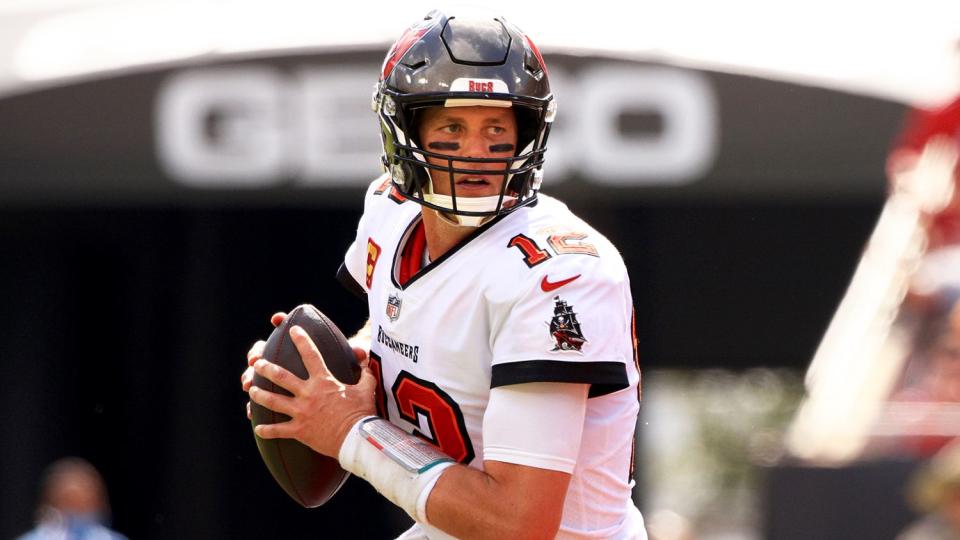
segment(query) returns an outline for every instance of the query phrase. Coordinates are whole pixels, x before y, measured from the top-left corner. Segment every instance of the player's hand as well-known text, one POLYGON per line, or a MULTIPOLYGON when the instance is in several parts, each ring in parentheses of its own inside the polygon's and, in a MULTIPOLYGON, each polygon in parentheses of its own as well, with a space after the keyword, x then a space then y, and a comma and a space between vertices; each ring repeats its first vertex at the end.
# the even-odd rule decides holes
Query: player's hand
MULTIPOLYGON (((280 438, 291 438, 300 441, 319 453, 337 458, 343 442, 350 428, 361 418, 376 414, 374 405, 375 379, 369 368, 364 365, 358 384, 346 385, 337 380, 327 368, 317 348, 303 329, 294 325, 290 330, 290 336, 298 350, 308 373, 308 380, 303 380, 284 368, 263 359, 256 360, 253 365, 255 372, 291 393, 291 397, 252 387, 249 394, 253 401, 265 407, 290 417, 290 421, 273 424, 261 424, 255 428, 256 434, 263 439, 280 438)), ((361 349, 365 359, 368 354, 361 349)))
POLYGON ((368 350, 362 347, 353 346, 352 349, 358 362, 362 368, 367 368, 370 359, 368 350))
MULTIPOLYGON (((265 344, 265 340, 260 340, 255 342, 247 354, 247 362, 248 366, 241 376, 241 385, 244 392, 248 393, 253 381, 254 373, 253 364, 262 357, 265 344)), ((275 327, 279 326, 286 317, 286 313, 278 312, 272 315, 270 319, 271 324, 275 327)), ((249 400, 246 405, 247 418, 252 420, 252 414, 249 400)))

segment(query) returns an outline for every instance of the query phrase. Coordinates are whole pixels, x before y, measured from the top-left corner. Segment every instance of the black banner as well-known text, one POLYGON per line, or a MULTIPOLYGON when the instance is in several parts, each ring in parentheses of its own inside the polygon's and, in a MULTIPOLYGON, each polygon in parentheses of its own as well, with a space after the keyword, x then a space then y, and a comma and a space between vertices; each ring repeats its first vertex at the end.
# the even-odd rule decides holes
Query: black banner
MULTIPOLYGON (((299 55, 157 69, 80 82, 0 99, 0 204, 87 204, 186 205, 335 203, 358 205, 361 188, 380 172, 378 128, 369 103, 382 51, 299 55)), ((728 203, 755 200, 876 200, 885 190, 883 166, 889 143, 899 125, 904 106, 876 99, 748 77, 607 58, 554 55, 547 55, 560 113, 549 144, 544 191, 564 197, 582 197, 610 202, 662 200, 728 203)))

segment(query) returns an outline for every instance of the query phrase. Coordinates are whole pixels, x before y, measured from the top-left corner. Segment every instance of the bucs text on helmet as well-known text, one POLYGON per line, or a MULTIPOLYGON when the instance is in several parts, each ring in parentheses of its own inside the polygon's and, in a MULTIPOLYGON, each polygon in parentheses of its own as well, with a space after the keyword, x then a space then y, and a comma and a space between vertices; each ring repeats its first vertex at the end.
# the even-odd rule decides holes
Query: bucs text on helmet
POLYGON ((547 70, 539 51, 532 41, 516 27, 499 17, 447 15, 433 10, 421 21, 408 29, 387 53, 373 97, 373 109, 379 115, 383 148, 382 162, 400 194, 424 206, 437 210, 450 220, 461 225, 478 226, 491 218, 534 202, 540 187, 546 140, 556 112, 556 103, 550 89, 547 70), (418 110, 434 107, 477 106, 512 107, 517 120, 518 142, 514 156, 505 158, 455 157, 421 148, 417 130, 418 110), (454 167, 454 161, 461 163, 496 164, 498 168, 484 173, 504 174, 504 182, 498 197, 457 197, 453 179, 454 173, 467 174, 477 171, 462 167, 454 167), (449 196, 434 194, 430 170, 448 171, 451 183, 449 196), (446 166, 428 163, 427 157, 442 159, 446 166))

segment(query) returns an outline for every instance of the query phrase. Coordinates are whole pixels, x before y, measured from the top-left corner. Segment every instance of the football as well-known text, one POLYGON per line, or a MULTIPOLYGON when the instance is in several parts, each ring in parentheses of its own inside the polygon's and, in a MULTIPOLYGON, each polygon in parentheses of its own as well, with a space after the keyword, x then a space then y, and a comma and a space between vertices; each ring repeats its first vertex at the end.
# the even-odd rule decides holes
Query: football
MULTIPOLYGON (((307 446, 293 439, 262 439, 255 435, 256 442, 263 460, 273 477, 288 494, 301 505, 310 508, 322 505, 334 495, 350 475, 342 469, 336 459, 317 453, 307 446)), ((299 353, 289 335, 289 330, 294 324, 303 327, 320 352, 330 372, 343 384, 356 384, 360 377, 361 369, 347 340, 337 326, 312 305, 304 304, 294 308, 268 338, 264 349, 263 358, 283 367, 306 381, 308 375, 299 353)), ((251 402, 252 426, 288 421, 289 417, 251 402)), ((264 390, 287 395, 291 393, 256 374, 252 384, 264 390)))

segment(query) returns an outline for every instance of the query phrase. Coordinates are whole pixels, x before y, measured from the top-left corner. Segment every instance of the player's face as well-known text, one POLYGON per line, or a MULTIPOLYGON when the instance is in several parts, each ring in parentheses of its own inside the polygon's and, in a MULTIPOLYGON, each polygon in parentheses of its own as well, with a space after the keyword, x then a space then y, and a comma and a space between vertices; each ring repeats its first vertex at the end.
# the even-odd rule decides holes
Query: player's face
MULTIPOLYGON (((464 107, 430 107, 423 112, 419 124, 419 134, 422 147, 431 152, 457 157, 486 158, 509 158, 515 155, 517 140, 517 128, 515 114, 511 108, 480 106, 464 107)), ((472 163, 453 160, 453 168, 477 170, 477 173, 454 173, 455 196, 478 197, 499 195, 505 180, 503 170, 507 167, 501 163, 472 163), (501 171, 496 174, 483 174, 485 171, 501 171)), ((441 195, 451 195, 450 175, 442 170, 431 169, 434 192, 441 195)), ((443 167, 449 166, 446 159, 427 157, 428 162, 443 167)))

